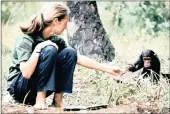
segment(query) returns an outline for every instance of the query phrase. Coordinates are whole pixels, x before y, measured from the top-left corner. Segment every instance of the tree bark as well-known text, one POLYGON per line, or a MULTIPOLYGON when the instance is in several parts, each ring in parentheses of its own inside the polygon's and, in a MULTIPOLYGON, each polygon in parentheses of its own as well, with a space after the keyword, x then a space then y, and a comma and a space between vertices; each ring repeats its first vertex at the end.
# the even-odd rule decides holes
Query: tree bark
POLYGON ((68 6, 70 10, 69 19, 70 24, 73 24, 70 26, 68 26, 68 42, 70 46, 76 49, 77 49, 80 54, 88 56, 88 57, 101 58, 107 61, 111 61, 114 59, 115 55, 115 49, 111 43, 105 30, 103 27, 98 11, 96 1, 67 1, 67 6, 68 6))

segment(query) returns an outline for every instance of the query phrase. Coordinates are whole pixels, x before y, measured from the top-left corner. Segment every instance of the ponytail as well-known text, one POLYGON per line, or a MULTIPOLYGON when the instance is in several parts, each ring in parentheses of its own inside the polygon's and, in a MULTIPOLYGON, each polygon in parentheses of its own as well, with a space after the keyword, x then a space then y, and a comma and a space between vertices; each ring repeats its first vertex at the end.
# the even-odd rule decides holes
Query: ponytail
POLYGON ((49 7, 45 7, 40 10, 40 12, 31 19, 30 20, 29 24, 28 24, 25 26, 21 25, 23 26, 20 26, 21 31, 25 34, 32 34, 38 31, 41 31, 52 22, 54 18, 58 18, 59 22, 60 21, 68 14, 68 9, 66 7, 59 4, 53 4, 53 5, 49 7))
POLYGON ((40 12, 39 14, 32 17, 27 25, 25 27, 24 25, 20 26, 20 28, 22 32, 29 35, 30 34, 34 33, 36 31, 41 31, 44 25, 43 24, 43 18, 42 20, 43 16, 40 12))

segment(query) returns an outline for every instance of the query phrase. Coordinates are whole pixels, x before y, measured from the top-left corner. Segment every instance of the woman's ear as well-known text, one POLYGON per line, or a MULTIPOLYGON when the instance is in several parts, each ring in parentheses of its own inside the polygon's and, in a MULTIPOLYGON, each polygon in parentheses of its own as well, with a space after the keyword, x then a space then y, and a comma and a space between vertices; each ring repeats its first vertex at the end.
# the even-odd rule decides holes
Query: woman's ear
POLYGON ((59 23, 59 22, 58 18, 54 18, 53 23, 55 24, 53 25, 58 25, 59 23))

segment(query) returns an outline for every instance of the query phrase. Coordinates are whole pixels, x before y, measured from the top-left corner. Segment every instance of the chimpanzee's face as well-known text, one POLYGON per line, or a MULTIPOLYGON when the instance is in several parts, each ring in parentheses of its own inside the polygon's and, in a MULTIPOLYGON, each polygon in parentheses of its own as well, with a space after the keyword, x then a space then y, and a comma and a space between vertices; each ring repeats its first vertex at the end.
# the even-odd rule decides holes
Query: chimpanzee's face
POLYGON ((146 68, 150 68, 151 66, 151 58, 149 57, 143 57, 144 67, 146 68))

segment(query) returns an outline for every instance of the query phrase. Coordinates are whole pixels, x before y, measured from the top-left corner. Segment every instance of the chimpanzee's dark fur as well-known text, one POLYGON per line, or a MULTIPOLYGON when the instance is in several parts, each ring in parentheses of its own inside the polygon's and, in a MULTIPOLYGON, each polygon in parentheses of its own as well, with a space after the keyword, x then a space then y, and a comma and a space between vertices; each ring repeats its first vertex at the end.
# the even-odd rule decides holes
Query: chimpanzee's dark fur
POLYGON ((153 75, 153 80, 155 81, 159 81, 160 77, 159 78, 160 74, 159 76, 160 72, 160 61, 158 57, 155 53, 154 51, 150 50, 144 50, 139 57, 137 61, 133 64, 131 64, 131 65, 128 69, 129 71, 134 72, 142 68, 143 68, 142 73, 140 74, 144 74, 145 73, 146 75, 145 74, 143 78, 147 77, 149 75, 151 75, 151 69, 155 75, 153 75), (150 57, 151 59, 150 65, 151 65, 149 68, 145 68, 144 64, 143 57, 150 57))

